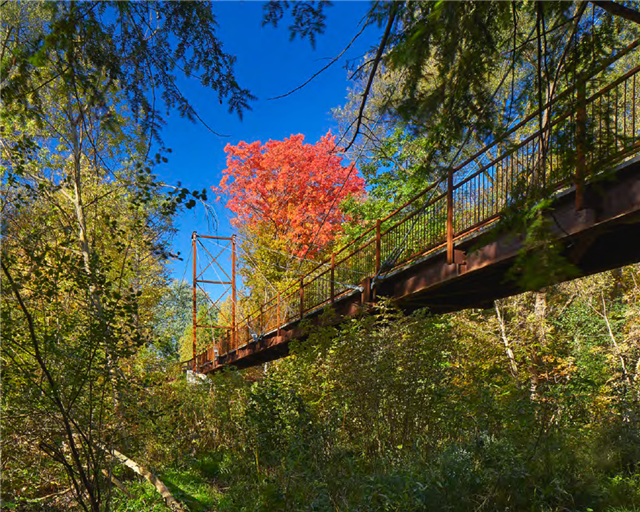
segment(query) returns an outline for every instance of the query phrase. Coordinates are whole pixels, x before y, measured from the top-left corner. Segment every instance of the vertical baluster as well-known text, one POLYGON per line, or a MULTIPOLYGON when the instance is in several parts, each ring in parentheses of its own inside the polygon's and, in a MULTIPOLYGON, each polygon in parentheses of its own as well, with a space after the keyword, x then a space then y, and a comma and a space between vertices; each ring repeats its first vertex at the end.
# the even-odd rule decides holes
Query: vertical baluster
POLYGON ((599 124, 598 133, 598 158, 600 158, 602 151, 603 138, 602 133, 602 106, 603 94, 598 99, 598 126, 599 124))
POLYGON ((508 205, 508 192, 507 187, 508 177, 512 164, 512 153, 505 158, 507 158, 505 167, 503 175, 501 178, 501 207, 504 208, 508 205))
MULTIPOLYGON (((553 159, 553 153, 552 148, 555 146, 552 143, 554 126, 549 121, 549 135, 547 143, 547 148, 548 170, 548 178, 547 182, 550 186, 554 186, 553 159)), ((559 126, 555 129, 559 129, 560 124, 559 126)))
POLYGON ((627 88, 628 80, 625 80, 624 85, 624 97, 623 120, 623 138, 624 144, 626 144, 627 136, 627 131, 626 129, 628 116, 627 115, 627 88))
POLYGON ((633 75, 633 88, 632 111, 632 136, 635 143, 635 138, 637 137, 636 130, 636 118, 637 114, 636 109, 636 77, 637 73, 633 75))
POLYGON ((618 148, 618 124, 619 118, 618 120, 619 98, 619 84, 615 88, 616 93, 615 96, 615 122, 614 127, 615 127, 612 131, 612 138, 613 146, 615 146, 615 150, 619 149, 618 148))
POLYGON ((304 314, 304 278, 300 278, 300 309, 299 311, 300 317, 301 320, 304 314))
POLYGON ((501 179, 501 190, 502 204, 502 208, 506 207, 508 200, 507 181, 510 168, 511 168, 513 159, 511 153, 507 158, 504 174, 501 179))
POLYGON ((472 207, 471 211, 472 213, 470 221, 464 228, 466 228, 478 222, 481 216, 482 206, 483 206, 482 202, 483 188, 482 184, 484 180, 484 173, 482 173, 468 182, 469 188, 469 201, 472 206, 475 201, 475 208, 472 207), (475 219, 473 218, 475 209, 475 219), (477 185, 473 186, 474 181, 477 185))
POLYGON ((380 259, 382 251, 380 232, 382 224, 382 222, 379 218, 376 222, 376 275, 380 270, 380 259))
MULTIPOLYGON (((590 168, 595 168, 593 167, 594 163, 594 150, 593 141, 589 151, 588 159, 588 164, 590 168)), ((595 118, 595 107, 594 102, 590 102, 589 105, 591 110, 590 111, 590 115, 589 117, 592 121, 592 125, 593 127, 593 121, 595 118)), ((592 133, 594 129, 592 127, 592 131, 592 133)), ((593 139, 593 136, 589 138, 593 139)))
MULTIPOLYGON (((496 190, 498 183, 498 177, 500 173, 502 162, 500 159, 496 164, 494 168, 494 172, 493 179, 490 183, 491 198, 490 203, 487 209, 488 213, 485 214, 485 218, 492 215, 494 211, 498 210, 498 195, 496 190)), ((498 146, 498 159, 501 155, 500 146, 498 146)))
POLYGON ((454 260, 453 237, 453 210, 454 206, 453 199, 453 169, 449 168, 448 172, 447 187, 447 264, 453 264, 454 260))
POLYGON ((276 318, 277 326, 277 336, 280 336, 280 326, 282 325, 281 316, 281 296, 279 290, 277 293, 276 318))
POLYGON ((514 176, 517 172, 519 159, 518 160, 519 148, 514 148, 511 154, 511 164, 507 178, 506 184, 507 190, 507 196, 510 205, 513 197, 513 184, 514 176))

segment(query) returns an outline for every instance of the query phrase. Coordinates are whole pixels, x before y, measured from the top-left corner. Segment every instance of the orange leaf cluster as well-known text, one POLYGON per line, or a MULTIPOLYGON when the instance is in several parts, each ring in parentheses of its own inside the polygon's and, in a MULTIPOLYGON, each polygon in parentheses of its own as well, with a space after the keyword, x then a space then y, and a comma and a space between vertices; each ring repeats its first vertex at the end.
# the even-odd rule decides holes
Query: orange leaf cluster
POLYGON ((285 241, 292 254, 301 255, 307 253, 311 255, 333 240, 347 218, 340 208, 341 202, 349 196, 361 196, 364 192, 364 181, 353 165, 344 165, 333 136, 329 132, 315 144, 305 144, 303 134, 294 135, 282 141, 271 140, 264 144, 259 141, 251 143, 241 142, 235 146, 229 144, 224 148, 227 155, 227 167, 223 172, 223 177, 218 187, 211 187, 218 195, 228 197, 227 207, 236 215, 231 221, 235 226, 252 233, 272 236, 280 242, 285 241))

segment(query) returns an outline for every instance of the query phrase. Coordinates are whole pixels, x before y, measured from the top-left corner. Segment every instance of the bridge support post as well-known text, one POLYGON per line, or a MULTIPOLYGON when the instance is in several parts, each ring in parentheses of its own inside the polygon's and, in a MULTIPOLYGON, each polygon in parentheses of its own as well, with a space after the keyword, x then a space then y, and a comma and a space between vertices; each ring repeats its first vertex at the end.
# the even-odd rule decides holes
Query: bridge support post
MULTIPOLYGON (((233 349, 234 335, 237 325, 235 320, 237 304, 235 276, 236 272, 236 241, 235 236, 229 237, 221 237, 197 234, 194 230, 192 235, 193 253, 193 343, 194 351, 196 350, 197 334, 199 328, 219 328, 224 329, 225 334, 219 336, 217 342, 213 335, 211 339, 211 344, 218 349, 220 358, 233 349), (200 288, 201 300, 207 303, 207 315, 212 308, 216 308, 225 320, 225 325, 203 325, 198 323, 197 300, 197 288, 200 288), (221 266, 219 258, 225 250, 230 250, 232 254, 232 268, 229 273, 221 266), (228 280, 220 280, 219 274, 217 280, 206 279, 205 271, 213 265, 217 266, 228 280), (214 257, 204 244, 207 240, 223 241, 222 251, 214 257), (232 304, 232 317, 228 313, 223 314, 218 304, 227 294, 231 294, 232 304), (202 286, 213 285, 225 287, 220 297, 214 301, 210 295, 202 286), (197 269, 201 263, 198 258, 197 250, 198 244, 202 249, 202 255, 205 260, 210 259, 207 265, 205 261, 205 268, 198 273, 197 269)), ((200 371, 207 371, 201 366, 209 360, 207 349, 194 358, 195 364, 200 371)))
POLYGON ((365 277, 361 282, 360 286, 362 287, 361 298, 361 304, 365 305, 364 304, 371 301, 371 281, 372 281, 371 277, 365 277))
POLYGON ((466 252, 458 249, 454 249, 454 262, 457 266, 458 274, 463 274, 466 270, 467 265, 467 261, 466 252))
POLYGON ((236 313, 236 247, 236 238, 234 234, 232 237, 232 302, 232 342, 234 349, 237 349, 238 343, 237 336, 236 313))
POLYGON ((376 245, 375 249, 376 267, 376 274, 380 273, 381 263, 381 221, 379 218, 376 223, 376 245))
POLYGON ((193 317, 192 332, 193 366, 192 371, 193 369, 194 374, 197 370, 197 312, 196 289, 197 284, 196 265, 197 252, 196 239, 196 233, 195 230, 192 234, 193 267, 193 281, 192 286, 193 288, 192 293, 193 317))

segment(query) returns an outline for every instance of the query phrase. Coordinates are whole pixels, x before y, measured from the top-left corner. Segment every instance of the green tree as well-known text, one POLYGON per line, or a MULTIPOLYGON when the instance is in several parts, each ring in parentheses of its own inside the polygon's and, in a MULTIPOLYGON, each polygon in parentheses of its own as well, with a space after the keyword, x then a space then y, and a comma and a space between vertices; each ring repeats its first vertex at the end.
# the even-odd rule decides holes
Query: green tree
POLYGON ((164 290, 161 298, 154 309, 153 328, 153 346, 161 356, 165 357, 169 360, 173 360, 181 354, 181 340, 187 327, 192 323, 192 288, 184 281, 173 280, 164 290))
MULTIPOLYGON (((366 81, 360 92, 360 114, 364 112, 376 76, 390 70, 396 85, 386 97, 379 99, 386 108, 405 122, 408 128, 429 138, 428 151, 446 155, 451 144, 459 142, 470 128, 477 131, 479 136, 494 135, 505 127, 499 120, 504 106, 502 98, 493 96, 495 76, 509 78, 511 95, 508 107, 516 114, 548 101, 563 88, 558 79, 567 81, 566 71, 578 74, 594 68, 624 40, 633 40, 638 30, 636 18, 603 7, 617 5, 612 2, 595 2, 591 13, 586 13, 587 3, 547 2, 509 3, 497 2, 434 2, 427 4, 393 2, 373 5, 369 22, 387 23, 376 54, 356 70, 356 76, 366 76, 366 81)), ((353 123, 355 134, 366 118, 359 114, 353 123)))
MULTIPOLYGON (((134 156, 138 150, 135 133, 96 130, 91 134, 63 116, 75 107, 52 92, 46 104, 63 106, 58 112, 53 106, 47 119, 56 133, 36 128, 28 136, 41 145, 32 160, 20 164, 20 180, 9 174, 3 193, 3 281, 9 293, 3 296, 4 338, 2 351, 8 418, 18 420, 4 423, 5 440, 18 432, 29 432, 30 442, 37 445, 65 470, 82 508, 97 511, 109 493, 101 470, 106 467, 103 449, 113 443, 119 426, 114 414, 124 384, 118 375, 118 362, 150 338, 151 308, 164 281, 163 246, 172 226, 157 188, 144 191, 134 185, 142 175, 126 159, 123 166, 114 170, 94 163, 80 146, 90 136, 104 158, 118 157, 113 148, 134 156), (23 421, 33 414, 42 420, 26 430, 23 421), (109 172, 114 178, 104 179, 109 172)), ((100 124, 92 111, 84 110, 83 119, 94 128, 100 124)), ((3 152, 5 165, 11 169, 16 163, 14 152, 3 152)), ((32 127, 15 125, 11 134, 19 137, 32 127)))

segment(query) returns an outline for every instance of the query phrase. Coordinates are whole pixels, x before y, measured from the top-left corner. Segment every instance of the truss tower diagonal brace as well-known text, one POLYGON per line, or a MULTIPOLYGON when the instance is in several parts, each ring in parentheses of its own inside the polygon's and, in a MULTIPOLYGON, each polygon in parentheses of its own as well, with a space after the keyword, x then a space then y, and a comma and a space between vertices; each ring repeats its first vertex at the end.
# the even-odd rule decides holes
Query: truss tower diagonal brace
MULTIPOLYGON (((231 347, 227 347, 227 351, 230 348, 237 349, 238 342, 237 335, 237 324, 236 319, 237 309, 236 270, 236 239, 235 235, 231 237, 222 237, 203 235, 199 235, 194 231, 192 235, 193 265, 193 295, 192 299, 193 315, 192 343, 193 345, 193 371, 197 373, 199 366, 197 359, 197 334, 198 328, 217 328, 230 331, 230 336, 226 339, 231 342, 231 347), (230 285, 231 297, 232 301, 231 308, 231 325, 206 325, 198 323, 197 314, 197 289, 200 283, 204 284, 223 285, 230 285), (224 274, 226 273, 218 261, 218 257, 231 245, 232 259, 232 265, 230 281, 204 279, 204 272, 213 265, 217 265, 224 274), (224 249, 214 257, 211 253, 202 243, 201 239, 209 239, 229 242, 224 249), (204 270, 199 274, 197 272, 197 244, 200 243, 205 252, 205 259, 207 254, 211 260, 204 270)), ((215 303, 203 289, 203 291, 206 299, 216 305, 229 290, 228 287, 215 303)), ((215 346, 215 340, 212 341, 215 346)))

